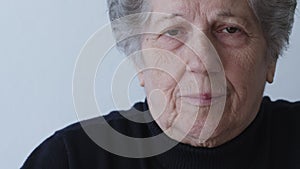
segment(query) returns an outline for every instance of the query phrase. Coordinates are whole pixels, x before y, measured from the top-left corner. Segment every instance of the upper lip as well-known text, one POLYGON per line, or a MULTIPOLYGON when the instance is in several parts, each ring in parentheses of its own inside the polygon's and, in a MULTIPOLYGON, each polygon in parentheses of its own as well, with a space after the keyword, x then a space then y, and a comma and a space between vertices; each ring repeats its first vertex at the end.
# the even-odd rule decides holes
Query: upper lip
POLYGON ((225 94, 221 94, 215 93, 217 94, 211 94, 210 92, 206 92, 204 93, 188 94, 184 94, 179 96, 181 97, 185 97, 194 98, 198 98, 203 100, 207 100, 220 97, 225 96, 225 94))

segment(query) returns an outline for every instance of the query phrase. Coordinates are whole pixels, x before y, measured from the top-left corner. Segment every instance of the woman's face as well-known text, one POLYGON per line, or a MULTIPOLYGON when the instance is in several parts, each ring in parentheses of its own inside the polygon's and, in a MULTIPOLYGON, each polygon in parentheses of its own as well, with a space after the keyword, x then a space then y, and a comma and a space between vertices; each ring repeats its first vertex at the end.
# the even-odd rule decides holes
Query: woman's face
POLYGON ((143 70, 139 74, 140 81, 145 89, 151 113, 160 127, 173 139, 195 146, 214 147, 222 144, 239 135, 254 119, 259 109, 266 80, 272 83, 275 67, 275 63, 267 59, 266 53, 267 47, 261 28, 246 0, 162 0, 150 0, 152 12, 164 13, 150 17, 145 32, 156 32, 152 34, 144 34, 142 42, 142 52, 143 70))

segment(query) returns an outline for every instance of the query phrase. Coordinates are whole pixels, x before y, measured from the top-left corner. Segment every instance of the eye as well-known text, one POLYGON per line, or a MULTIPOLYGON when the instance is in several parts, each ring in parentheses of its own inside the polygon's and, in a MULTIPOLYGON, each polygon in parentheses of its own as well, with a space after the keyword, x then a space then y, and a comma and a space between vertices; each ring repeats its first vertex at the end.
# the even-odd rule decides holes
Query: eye
POLYGON ((245 30, 246 29, 241 28, 241 27, 230 24, 227 24, 217 27, 215 34, 216 37, 219 41, 221 43, 225 46, 230 47, 240 47, 246 43, 248 36, 245 30))
POLYGON ((162 34, 165 35, 173 37, 171 36, 175 36, 179 35, 180 31, 181 30, 175 29, 170 29, 172 30, 168 30, 164 33, 162 34))
POLYGON ((221 32, 226 33, 232 34, 236 33, 241 32, 241 29, 240 29, 236 27, 226 27, 226 28, 221 31, 221 32))
POLYGON ((185 40, 187 34, 185 30, 179 27, 180 28, 175 27, 177 28, 171 28, 167 29, 161 33, 158 39, 158 43, 161 48, 169 50, 173 50, 178 48, 182 45, 185 40))

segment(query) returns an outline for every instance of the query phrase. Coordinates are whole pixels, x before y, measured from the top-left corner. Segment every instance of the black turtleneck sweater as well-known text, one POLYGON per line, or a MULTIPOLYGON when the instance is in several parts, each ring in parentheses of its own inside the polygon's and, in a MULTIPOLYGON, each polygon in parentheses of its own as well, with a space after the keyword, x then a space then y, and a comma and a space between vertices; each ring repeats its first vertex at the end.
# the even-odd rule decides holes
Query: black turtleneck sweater
MULTIPOLYGON (((238 136, 232 140, 222 145, 215 148, 199 148, 180 143, 171 149, 161 154, 155 156, 144 158, 128 158, 115 155, 103 149, 92 141, 82 128, 81 124, 92 133, 102 132, 103 139, 113 146, 115 144, 121 145, 126 148, 122 140, 116 140, 108 133, 103 134, 106 130, 103 124, 104 119, 116 130, 128 136, 139 138, 144 138, 154 136, 162 132, 155 122, 145 123, 136 123, 124 117, 128 115, 137 118, 150 118, 147 103, 137 103, 131 110, 119 112, 113 112, 103 118, 101 117, 74 124, 57 132, 35 149, 22 166, 23 169, 122 169, 126 168, 131 169, 300 169, 300 102, 292 103, 284 101, 280 101, 272 102, 268 97, 264 97, 260 110, 254 121, 238 136)), ((150 147, 154 145, 143 145, 150 147)), ((169 141, 174 142, 170 138, 169 141)))

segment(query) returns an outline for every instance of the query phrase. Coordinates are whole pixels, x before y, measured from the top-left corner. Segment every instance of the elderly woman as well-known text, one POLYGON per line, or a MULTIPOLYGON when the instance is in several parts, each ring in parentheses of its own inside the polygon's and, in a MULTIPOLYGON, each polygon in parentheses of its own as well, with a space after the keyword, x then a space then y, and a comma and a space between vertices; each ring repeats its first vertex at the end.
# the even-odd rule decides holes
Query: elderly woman
POLYGON ((21 168, 53 168, 57 169, 70 168, 75 169, 84 168, 115 169, 119 168, 142 169, 174 169, 179 168, 193 169, 293 169, 300 168, 300 139, 298 135, 300 112, 300 103, 291 103, 284 100, 273 102, 267 97, 263 98, 263 93, 266 81, 272 84, 277 60, 288 43, 293 21, 296 4, 296 0, 148 0, 108 0, 109 12, 113 30, 117 41, 117 45, 127 56, 132 58, 137 68, 140 84, 144 87, 147 98, 145 103, 137 103, 131 110, 119 112, 113 112, 106 116, 85 121, 82 126, 78 123, 57 132, 38 147, 30 156, 21 168), (117 132, 135 139, 135 144, 130 144, 126 139, 122 140, 108 129, 106 122, 117 132), (96 139, 89 137, 90 133, 101 136, 96 139), (152 141, 143 141, 151 137, 156 138, 152 141), (138 119, 142 121, 133 121, 138 119))

